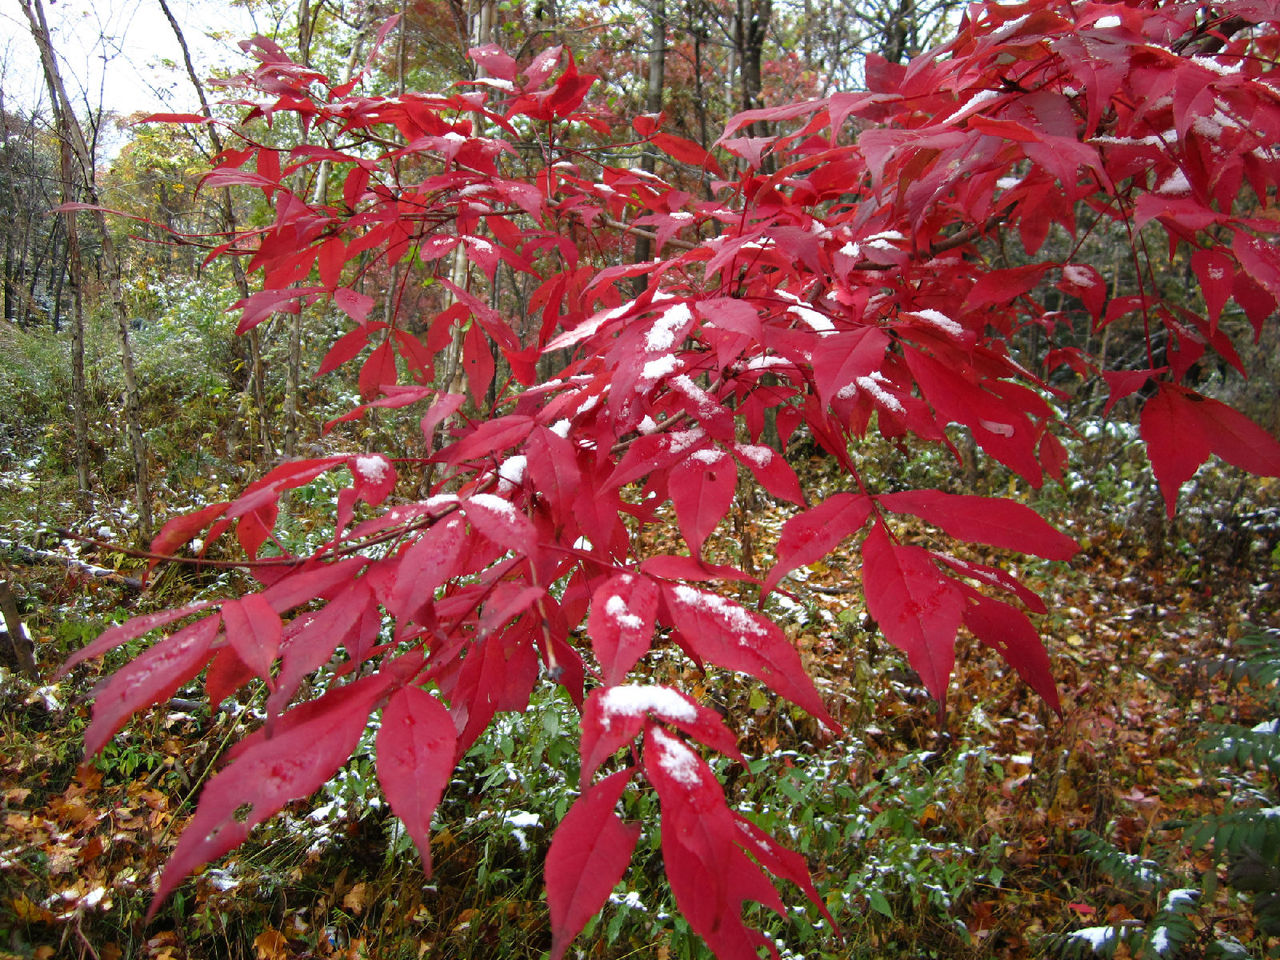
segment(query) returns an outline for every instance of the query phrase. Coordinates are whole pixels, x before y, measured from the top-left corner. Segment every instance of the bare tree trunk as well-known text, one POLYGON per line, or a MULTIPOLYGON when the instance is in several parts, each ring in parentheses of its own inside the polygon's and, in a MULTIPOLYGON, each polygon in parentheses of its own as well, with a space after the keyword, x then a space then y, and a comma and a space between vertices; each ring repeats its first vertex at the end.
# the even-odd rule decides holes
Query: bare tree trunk
MULTIPOLYGON (((257 431, 257 448, 252 459, 270 459, 275 452, 266 415, 265 371, 262 359, 261 342, 258 330, 254 327, 247 336, 249 373, 244 388, 247 396, 243 405, 248 413, 250 438, 257 431)), ((203 115, 213 117, 205 88, 194 67, 183 31, 165 0, 157 0, 179 45, 188 77, 198 97, 203 115)), ((229 188, 223 187, 220 192, 222 226, 229 235, 234 235, 238 229, 237 217, 229 188)), ((231 257, 231 266, 237 289, 241 298, 247 298, 250 293, 247 279, 240 259, 231 257)), ((206 128, 215 154, 223 151, 223 142, 216 126, 211 124, 206 128)))
POLYGON ((134 468, 135 496, 140 538, 146 543, 152 538, 153 524, 147 448, 141 425, 140 403, 129 331, 129 319, 120 280, 121 272, 114 245, 104 214, 97 206, 98 200, 94 178, 93 156, 74 113, 54 57, 50 33, 41 0, 20 0, 41 56, 46 81, 57 115, 61 135, 69 145, 79 166, 86 202, 95 205, 93 215, 100 234, 101 254, 110 298, 115 312, 124 381, 124 408, 125 424, 134 468))
MULTIPOLYGON (((84 364, 83 263, 79 246, 77 213, 69 209, 65 214, 67 235, 67 270, 70 274, 73 300, 72 335, 72 396, 71 400, 74 429, 78 498, 82 509, 88 509, 90 490, 87 403, 87 395, 84 364)), ((63 203, 71 203, 76 199, 71 148, 65 138, 60 146, 63 203)))
POLYGON ((26 636, 14 596, 7 582, 0 579, 0 610, 19 668, 28 679, 35 681, 40 677, 34 657, 34 650, 30 639, 26 636))
MULTIPOLYGON (((650 9, 651 16, 645 109, 650 114, 661 113, 665 81, 666 30, 667 26, 665 0, 651 0, 650 9)), ((647 234, 636 237, 634 259, 637 264, 649 261, 654 254, 651 238, 647 234)), ((641 158, 641 169, 651 175, 656 169, 656 155, 652 149, 644 149, 641 158)), ((647 287, 647 278, 641 275, 633 278, 633 294, 638 297, 647 287)))

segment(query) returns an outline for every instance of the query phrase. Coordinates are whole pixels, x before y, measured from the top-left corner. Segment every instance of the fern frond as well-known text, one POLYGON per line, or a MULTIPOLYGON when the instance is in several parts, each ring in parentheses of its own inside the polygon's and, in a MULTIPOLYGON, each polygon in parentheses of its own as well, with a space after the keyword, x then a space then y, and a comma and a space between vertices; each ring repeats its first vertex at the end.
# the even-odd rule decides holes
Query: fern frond
POLYGON ((1199 744, 1208 759, 1224 765, 1242 766, 1251 765, 1257 769, 1265 769, 1274 776, 1280 776, 1280 721, 1270 720, 1250 728, 1237 725, 1215 725, 1207 728, 1207 737, 1199 744))
POLYGON ((1077 830, 1073 836, 1081 846, 1083 855, 1097 866, 1099 870, 1119 886, 1133 890, 1149 891, 1166 884, 1166 877, 1162 868, 1154 861, 1123 852, 1110 841, 1089 830, 1077 830))

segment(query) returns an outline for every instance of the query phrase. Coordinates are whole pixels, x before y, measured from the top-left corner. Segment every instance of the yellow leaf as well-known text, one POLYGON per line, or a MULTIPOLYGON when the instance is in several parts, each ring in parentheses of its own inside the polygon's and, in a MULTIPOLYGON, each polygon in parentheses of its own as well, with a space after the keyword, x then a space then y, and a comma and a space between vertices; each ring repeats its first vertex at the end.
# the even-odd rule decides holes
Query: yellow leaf
POLYGON ((257 960, 288 960, 289 954, 287 940, 280 932, 268 927, 256 937, 253 943, 257 956, 257 960))
POLYGON ((353 886, 346 894, 343 899, 343 907, 355 915, 360 915, 366 907, 366 884, 362 882, 353 886))

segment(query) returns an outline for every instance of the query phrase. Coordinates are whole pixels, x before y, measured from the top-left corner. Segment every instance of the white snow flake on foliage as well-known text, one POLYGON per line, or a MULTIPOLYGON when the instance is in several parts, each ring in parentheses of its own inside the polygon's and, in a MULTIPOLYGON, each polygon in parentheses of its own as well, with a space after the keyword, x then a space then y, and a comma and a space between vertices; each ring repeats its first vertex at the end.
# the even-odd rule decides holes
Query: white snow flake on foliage
POLYGON ((1090 270, 1083 266, 1075 264, 1068 264, 1062 267, 1063 279, 1072 284, 1079 286, 1092 286, 1094 283, 1094 276, 1090 270))
POLYGON ((1166 954, 1171 946, 1168 935, 1167 927, 1161 926, 1155 929, 1150 942, 1151 947, 1157 954, 1162 955, 1166 954))
POLYGON ((710 394, 693 381, 687 374, 682 374, 672 379, 671 385, 695 404, 699 415, 703 417, 713 416, 721 410, 719 405, 710 394))
POLYGON ((1104 29, 1121 26, 1121 19, 1117 16, 1112 15, 1099 18, 1094 24, 1095 28, 1104 29))
POLYGON ((1228 76, 1241 72, 1243 60, 1238 58, 1235 63, 1229 66, 1208 57, 1200 56, 1195 56, 1191 58, 1193 63, 1205 69, 1223 76, 1228 76))
POLYGON ((656 381, 672 373, 681 368, 681 364, 678 358, 672 354, 667 354, 645 363, 641 371, 641 377, 638 385, 640 389, 644 389, 648 384, 656 381))
POLYGON ((499 479, 513 486, 519 486, 523 481, 527 465, 527 457, 523 455, 515 455, 503 461, 499 468, 498 473, 499 479))
POLYGON ((1158 187, 1156 192, 1163 195, 1186 195, 1191 193, 1191 187, 1185 174, 1181 169, 1177 169, 1158 187))
POLYGON ((517 514, 514 505, 498 496, 486 493, 473 494, 470 498, 470 502, 481 506, 501 515, 506 519, 514 520, 517 514))
POLYGON ((669 687, 632 684, 610 687, 600 700, 604 716, 603 722, 607 730, 613 717, 637 717, 649 710, 663 720, 691 723, 697 720, 697 708, 669 687))
POLYGON ((744 642, 747 636, 762 636, 766 633, 765 629, 750 616, 745 609, 733 604, 716 594, 707 592, 683 584, 675 587, 674 592, 678 600, 688 606, 714 615, 725 622, 740 635, 739 642, 744 642))
POLYGON ((905 313, 904 316, 917 318, 942 330, 952 336, 961 336, 964 332, 964 328, 957 322, 935 309, 929 308, 905 313))
POLYGON ((1085 928, 1071 932, 1068 936, 1069 940, 1079 941, 1087 944, 1095 953, 1109 945, 1115 937, 1116 929, 1110 926, 1096 926, 1085 928))
POLYGON ((620 626, 630 629, 640 629, 643 625, 643 620, 638 616, 630 612, 625 600, 621 596, 615 595, 608 598, 605 605, 605 613, 614 619, 620 626))
POLYGON ((810 307, 797 305, 788 308, 788 312, 798 317, 816 332, 828 332, 834 330, 834 325, 828 317, 810 307))
POLYGON ((687 304, 680 303, 671 307, 658 317, 646 335, 646 350, 650 352, 668 351, 674 346, 676 333, 694 318, 687 304))
POLYGON ((957 121, 976 111, 980 105, 999 96, 998 91, 988 89, 980 91, 965 104, 944 120, 943 124, 949 124, 957 121))
POLYGON ((669 441, 668 452, 672 455, 677 455, 701 439, 705 434, 701 428, 693 428, 688 430, 672 432, 668 435, 669 441))
POLYGON ((851 399, 858 389, 862 389, 884 408, 900 414, 905 413, 905 408, 898 398, 884 389, 880 384, 889 383, 882 373, 876 371, 869 375, 856 377, 853 383, 848 384, 837 393, 837 397, 844 399, 851 399))
POLYGON ((708 466, 713 466, 721 462, 725 455, 724 453, 718 450, 705 448, 696 451, 691 455, 691 459, 708 466))
POLYGON ((774 451, 770 447, 759 445, 737 444, 735 448, 739 455, 760 468, 767 467, 774 457, 774 451))
POLYGON ((390 465, 387 459, 380 455, 361 455, 356 458, 356 467, 363 480, 375 484, 383 482, 386 478, 388 469, 390 465))
POLYGON ((696 754, 680 740, 660 729, 654 728, 653 733, 654 742, 660 747, 659 765, 674 780, 687 786, 697 786, 701 779, 696 754))

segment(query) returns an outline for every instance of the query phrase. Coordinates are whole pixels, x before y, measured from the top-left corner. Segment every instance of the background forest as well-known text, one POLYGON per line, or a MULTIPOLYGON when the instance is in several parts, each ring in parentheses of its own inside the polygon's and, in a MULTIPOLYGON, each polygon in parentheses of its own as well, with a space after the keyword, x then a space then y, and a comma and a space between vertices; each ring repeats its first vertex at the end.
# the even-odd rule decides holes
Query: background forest
MULTIPOLYGON (((31 106, 0 89, 0 240, 4 249, 0 366, 0 596, 8 639, 0 651, 0 958, 543 957, 552 946, 542 870, 553 829, 575 802, 578 712, 559 686, 538 686, 529 710, 501 714, 464 754, 433 819, 434 874, 425 881, 410 837, 378 789, 372 731, 312 802, 294 803, 144 919, 157 876, 232 741, 263 717, 264 691, 251 688, 210 706, 197 682, 138 719, 84 763, 94 686, 146 646, 140 639, 56 681, 57 666, 106 628, 140 614, 254 589, 230 544, 213 545, 202 563, 149 565, 148 545, 167 519, 229 499, 292 459, 377 450, 395 459, 424 456, 420 409, 387 402, 354 420, 345 415, 371 396, 368 370, 339 349, 352 309, 323 302, 273 314, 238 337, 236 305, 258 289, 249 257, 210 255, 239 231, 266 230, 278 214, 268 193, 206 176, 238 141, 287 149, 309 133, 297 112, 243 120, 251 96, 231 68, 205 76, 186 54, 193 24, 169 17, 177 112, 220 119, 218 124, 148 122, 102 110, 62 66, 38 0, 21 0, 22 43, 48 43, 46 98, 31 106)), ((850 549, 796 569, 767 603, 846 731, 834 740, 794 705, 715 669, 699 671, 661 651, 645 665, 655 683, 680 680, 699 702, 732 716, 751 777, 713 761, 735 807, 802 855, 844 941, 814 909, 747 910, 787 957, 1280 956, 1280 601, 1280 484, 1211 458, 1183 491, 1182 512, 1168 517, 1139 436, 1140 392, 1119 400, 1062 360, 1073 349, 1129 370, 1175 355, 1179 344, 1120 324, 1097 324, 1072 294, 1044 278, 1031 290, 1067 335, 1028 326, 1013 339, 1016 361, 1050 386, 1068 434, 1063 478, 1033 490, 961 434, 951 450, 873 434, 855 450, 858 468, 894 489, 1015 497, 1082 545, 1071 562, 1024 557, 1015 572, 1045 599, 1044 636, 1063 709, 1058 714, 987 647, 963 637, 945 711, 868 612, 850 549)), ((356 3, 251 4, 263 51, 338 82, 359 77, 369 97, 448 89, 457 82, 499 83, 467 50, 496 43, 522 64, 559 45, 596 81, 573 148, 710 199, 713 174, 629 134, 634 117, 663 114, 663 131, 710 152, 735 114, 867 87, 866 63, 900 64, 950 38, 965 11, 959 2, 709 0, 356 3)), ((658 832, 644 831, 627 877, 569 951, 600 958, 709 956, 665 885, 658 832)), ((1249 374, 1245 381, 1211 353, 1189 367, 1185 382, 1280 434, 1275 315, 1258 320, 1234 302, 1218 305, 1214 331, 1249 374)), ((1165 299, 1205 310, 1188 251, 1154 249, 1158 271, 1128 259, 1132 238, 1105 221, 1082 239, 1050 224, 1039 256, 1110 264, 1108 299, 1153 281, 1165 299)), ((707 539, 703 559, 764 577, 792 506, 744 483, 726 519, 707 539)), ((275 530, 282 552, 305 552, 342 506, 341 485, 327 474, 288 491, 275 530)), ((371 294, 397 289, 394 309, 435 315, 455 304, 439 274, 410 256, 410 266, 360 274, 371 294)), ((803 426, 783 445, 771 419, 764 427, 815 500, 841 490, 842 470, 803 426)), ((658 217, 591 247, 591 271, 652 260, 671 237, 658 217)), ((488 265, 490 306, 506 317, 533 318, 543 309, 532 281, 507 262, 488 265)), ((482 365, 460 334, 437 341, 436 383, 463 393, 482 365)), ((341 189, 321 162, 280 173, 316 202, 341 189)), ((685 550, 672 512, 643 529, 651 554, 685 550)), ((1010 269, 1031 263, 1027 235, 1010 233, 987 253, 1010 269)), ((489 402, 512 368, 494 348, 489 402)), ((966 562, 989 563, 997 552, 967 544, 966 562)), ((777 128, 756 119, 744 134, 769 138, 777 128)), ((532 135, 515 152, 532 158, 541 146, 532 135)), ((461 246, 448 281, 467 274, 461 246)))

